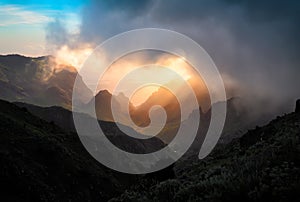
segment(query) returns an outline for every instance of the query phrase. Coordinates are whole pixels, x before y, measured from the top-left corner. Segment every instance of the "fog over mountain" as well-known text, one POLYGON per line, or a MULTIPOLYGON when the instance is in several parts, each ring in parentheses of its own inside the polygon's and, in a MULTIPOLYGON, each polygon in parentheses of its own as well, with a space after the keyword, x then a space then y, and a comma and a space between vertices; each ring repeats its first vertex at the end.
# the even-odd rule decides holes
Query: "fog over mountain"
MULTIPOLYGON (((159 202, 230 201, 260 202, 265 201, 299 201, 300 193, 300 45, 300 0, 294 0, 136 0, 66 0, 62 1, 38 0, 23 1, 17 0, 0 0, 0 201, 40 201, 44 202, 59 201, 159 202), (199 62, 197 67, 193 67, 194 60, 204 58, 196 51, 190 52, 184 44, 178 45, 179 40, 157 34, 153 28, 175 31, 190 38, 205 50, 215 64, 220 74, 205 74, 214 67, 209 57, 199 62), (116 35, 130 30, 150 28, 149 37, 133 38, 105 49, 99 45, 116 35), (114 61, 108 61, 124 47, 128 50, 136 45, 162 45, 166 43, 174 46, 180 55, 151 49, 135 51, 120 56, 114 61), (221 75, 225 90, 219 82, 221 75)), ((110 42, 119 42, 117 37, 110 42)), ((142 33, 138 30, 129 33, 142 33)))
MULTIPOLYGON (((12 101, 21 101, 43 106, 51 106, 56 105, 71 109, 73 87, 77 73, 76 68, 69 66, 61 66, 60 69, 54 68, 53 58, 50 56, 35 58, 26 57, 18 55, 8 55, 6 56, 0 56, 0 98, 12 101)), ((81 100, 79 102, 85 103, 87 98, 91 96, 91 92, 82 80, 78 87, 81 93, 81 100)))
POLYGON ((300 32, 299 25, 299 1, 293 1, 286 2, 280 1, 253 1, 243 0, 239 1, 217 0, 205 0, 201 1, 193 0, 188 2, 176 0, 175 1, 153 0, 140 1, 134 0, 124 3, 113 1, 99 1, 93 0, 84 6, 80 15, 81 19, 80 31, 76 36, 68 34, 63 25, 58 20, 47 29, 49 43, 56 44, 58 48, 64 45, 74 48, 87 43, 93 46, 116 34, 133 29, 148 27, 155 27, 174 30, 187 35, 197 42, 209 53, 219 69, 224 79, 234 86, 236 96, 244 97, 247 103, 256 107, 260 111, 275 111, 279 113, 292 110, 292 104, 300 94, 296 86, 300 86, 298 77, 300 61, 298 36, 300 32), (52 33, 61 33, 58 36, 52 33))
MULTIPOLYGON (((74 68, 70 67, 59 70, 52 68, 50 61, 52 57, 31 58, 17 55, 0 56, 0 78, 1 98, 11 101, 18 102, 24 102, 40 106, 60 106, 71 110, 73 85, 77 72, 74 68)), ((157 136, 167 143, 171 141, 176 133, 181 123, 185 125, 186 119, 193 121, 193 114, 198 112, 193 109, 185 115, 181 114, 179 103, 175 96, 167 90, 161 87, 152 93, 144 102, 135 107, 126 96, 122 93, 115 95, 106 90, 100 90, 95 96, 95 106, 92 105, 93 102, 88 99, 94 97, 86 86, 83 81, 79 89, 82 94, 81 106, 89 112, 95 109, 98 120, 115 122, 112 112, 112 101, 116 102, 114 110, 120 117, 119 121, 120 123, 131 127, 141 133, 147 133, 143 128, 149 125, 150 121, 149 111, 153 106, 158 105, 162 106, 166 112, 167 116, 166 124, 157 136), (133 125, 129 122, 129 118, 133 120, 133 125), (130 117, 127 116, 126 110, 129 111, 130 117)), ((228 101, 228 114, 227 121, 223 135, 227 142, 243 133, 247 129, 263 123, 275 116, 276 112, 260 111, 243 98, 235 98, 228 101)), ((200 144, 210 120, 210 102, 207 98, 206 91, 201 91, 197 92, 197 88, 194 86, 200 106, 200 110, 203 122, 200 123, 198 138, 200 144)), ((156 110, 154 110, 152 120, 154 128, 161 123, 156 122, 161 114, 156 110)), ((179 89, 181 96, 185 96, 184 107, 188 107, 189 95, 184 95, 185 89, 179 89)), ((65 127, 71 124, 68 123, 65 127)))

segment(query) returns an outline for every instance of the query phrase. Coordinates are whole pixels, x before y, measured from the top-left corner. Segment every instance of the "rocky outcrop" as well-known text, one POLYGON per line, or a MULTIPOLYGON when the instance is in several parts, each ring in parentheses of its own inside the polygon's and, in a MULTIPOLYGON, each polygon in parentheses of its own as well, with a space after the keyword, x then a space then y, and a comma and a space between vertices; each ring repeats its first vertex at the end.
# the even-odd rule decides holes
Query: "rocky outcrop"
POLYGON ((300 113, 300 100, 299 98, 296 102, 295 112, 298 113, 300 113))

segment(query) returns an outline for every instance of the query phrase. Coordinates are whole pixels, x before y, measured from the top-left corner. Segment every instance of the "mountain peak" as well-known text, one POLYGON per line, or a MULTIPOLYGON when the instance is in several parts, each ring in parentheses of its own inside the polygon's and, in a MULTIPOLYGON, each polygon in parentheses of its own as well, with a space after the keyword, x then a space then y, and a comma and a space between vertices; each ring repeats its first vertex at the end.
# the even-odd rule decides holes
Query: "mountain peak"
POLYGON ((48 55, 42 56, 30 57, 32 56, 27 56, 19 54, 7 54, 5 55, 0 55, 0 57, 7 58, 17 58, 32 59, 45 59, 53 56, 48 55))
POLYGON ((110 97, 113 95, 106 89, 104 90, 102 90, 97 93, 96 97, 100 96, 103 97, 101 96, 106 96, 110 97))

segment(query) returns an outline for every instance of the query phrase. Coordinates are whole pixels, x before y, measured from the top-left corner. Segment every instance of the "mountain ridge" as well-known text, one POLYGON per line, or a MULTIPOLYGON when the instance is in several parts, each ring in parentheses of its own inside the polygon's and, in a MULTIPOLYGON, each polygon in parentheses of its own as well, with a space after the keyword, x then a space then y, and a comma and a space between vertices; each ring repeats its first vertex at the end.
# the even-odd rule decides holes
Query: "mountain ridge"
POLYGON ((139 184, 135 185, 119 196, 109 200, 111 202, 128 201, 126 200, 137 201, 141 200, 146 201, 212 201, 297 201, 299 196, 300 190, 300 114, 299 111, 280 116, 263 126, 250 130, 243 135, 232 140, 229 144, 223 145, 218 145, 209 156, 201 160, 197 158, 197 152, 193 153, 195 155, 186 155, 177 162, 174 166, 175 178, 158 182, 154 182, 148 179, 142 180, 139 184))

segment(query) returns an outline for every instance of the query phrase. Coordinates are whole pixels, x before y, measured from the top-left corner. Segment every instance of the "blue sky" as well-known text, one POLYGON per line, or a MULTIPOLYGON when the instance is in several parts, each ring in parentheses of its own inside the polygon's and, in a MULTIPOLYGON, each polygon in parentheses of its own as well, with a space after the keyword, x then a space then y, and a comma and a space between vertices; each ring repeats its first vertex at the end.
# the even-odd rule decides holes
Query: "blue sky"
POLYGON ((0 0, 0 54, 5 54, 16 53, 33 56, 37 56, 47 54, 49 53, 45 39, 45 29, 48 24, 58 18, 62 21, 71 32, 75 32, 78 31, 80 23, 80 18, 79 14, 82 7, 87 1, 77 0, 54 1, 46 0, 42 1, 32 0, 14 0, 6 1, 0 0))
POLYGON ((147 27, 156 27, 173 30, 186 35, 200 44, 211 56, 223 74, 235 79, 233 83, 241 84, 242 92, 247 92, 249 97, 256 97, 263 96, 279 100, 286 97, 295 98, 295 94, 299 97, 299 89, 294 86, 299 86, 300 62, 300 1, 296 0, 281 1, 277 0, 272 1, 268 0, 253 1, 249 0, 234 1, 224 0, 137 0, 67 0, 63 1, 47 0, 17 0, 7 1, 0 0, 0 54, 6 54, 17 53, 30 56, 37 56, 55 53, 50 46, 65 47, 72 49, 83 49, 82 44, 95 46, 107 38, 128 30, 147 27))
POLYGON ((30 7, 37 10, 44 9, 60 10, 61 11, 66 10, 70 10, 74 9, 75 10, 82 6, 83 4, 87 2, 88 1, 80 0, 55 0, 57 1, 49 0, 1 0, 0 3, 0 4, 26 6, 30 7))

